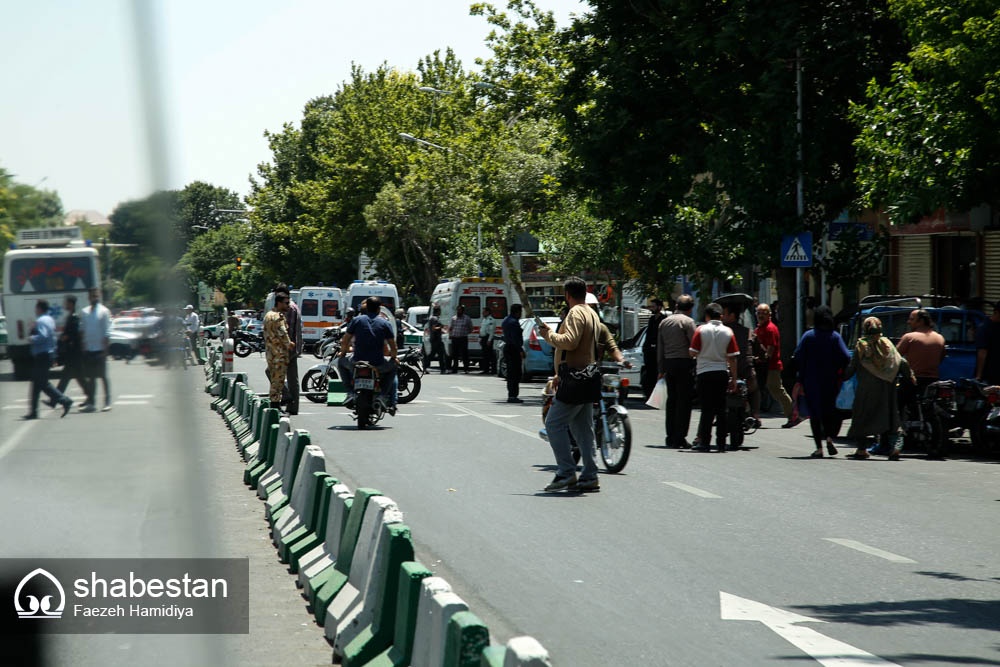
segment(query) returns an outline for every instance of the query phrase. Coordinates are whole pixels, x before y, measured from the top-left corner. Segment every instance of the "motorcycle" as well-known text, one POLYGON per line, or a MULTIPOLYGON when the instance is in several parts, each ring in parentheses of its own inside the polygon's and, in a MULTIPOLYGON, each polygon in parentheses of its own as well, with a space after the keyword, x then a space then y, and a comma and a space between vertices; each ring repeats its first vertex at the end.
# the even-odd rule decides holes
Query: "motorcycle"
POLYGON ((411 347, 400 351, 398 356, 399 364, 397 372, 397 403, 402 404, 408 403, 416 398, 421 388, 421 376, 427 373, 423 367, 423 353, 421 347, 411 347))
POLYGON ((726 416, 729 434, 729 449, 736 450, 741 448, 746 435, 752 435, 758 429, 758 422, 750 413, 748 397, 748 386, 746 380, 738 378, 736 392, 727 394, 727 404, 726 416))
POLYGON ((930 384, 910 402, 901 404, 901 424, 903 435, 904 449, 925 451, 930 458, 942 458, 948 438, 948 434, 945 425, 951 421, 954 408, 954 383, 950 381, 938 381, 930 384))
POLYGON ((301 392, 311 401, 315 403, 326 403, 328 388, 330 379, 338 379, 337 359, 340 351, 339 342, 327 347, 323 359, 323 363, 312 366, 303 376, 301 382, 301 392))
POLYGON ((375 366, 363 361, 359 361, 354 363, 353 374, 353 379, 355 395, 354 399, 349 405, 356 418, 358 430, 360 430, 373 426, 387 414, 395 414, 395 408, 389 408, 381 394, 381 374, 375 366))
POLYGON ((987 408, 979 419, 975 428, 971 433, 971 438, 974 449, 982 453, 988 453, 1000 449, 1000 386, 983 386, 982 391, 985 397, 987 408))
POLYGON ((320 340, 315 343, 312 347, 312 352, 317 359, 324 359, 328 354, 331 348, 335 346, 339 348, 339 342, 342 335, 342 328, 338 326, 333 326, 325 329, 320 340))
POLYGON ((234 354, 239 357, 244 358, 255 352, 261 353, 265 352, 266 348, 263 336, 245 331, 237 331, 233 333, 234 347, 234 354))
MULTIPOLYGON (((628 379, 623 379, 618 373, 619 364, 602 364, 600 368, 602 380, 601 397, 594 405, 594 429, 596 444, 607 473, 617 473, 622 471, 627 463, 630 453, 632 436, 628 410, 619 403, 620 389, 628 386, 628 379)), ((544 392, 543 421, 555 393, 552 387, 554 378, 547 384, 544 392)), ((570 434, 573 451, 574 462, 579 462, 581 454, 573 436, 570 434)), ((546 429, 541 429, 539 435, 544 441, 548 442, 546 429)))

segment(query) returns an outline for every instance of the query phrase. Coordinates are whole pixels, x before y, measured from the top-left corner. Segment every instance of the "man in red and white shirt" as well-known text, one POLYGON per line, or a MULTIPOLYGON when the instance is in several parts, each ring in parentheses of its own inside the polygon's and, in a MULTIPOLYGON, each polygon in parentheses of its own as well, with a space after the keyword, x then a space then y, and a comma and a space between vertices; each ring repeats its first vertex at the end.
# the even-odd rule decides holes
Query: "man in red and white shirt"
POLYGON ((720 453, 726 450, 726 391, 735 391, 739 349, 732 331, 721 323, 722 307, 716 303, 710 303, 705 310, 706 323, 695 331, 690 344, 689 352, 696 360, 697 389, 701 406, 701 414, 698 431, 700 440, 698 451, 709 451, 712 423, 716 421, 717 448, 720 453))

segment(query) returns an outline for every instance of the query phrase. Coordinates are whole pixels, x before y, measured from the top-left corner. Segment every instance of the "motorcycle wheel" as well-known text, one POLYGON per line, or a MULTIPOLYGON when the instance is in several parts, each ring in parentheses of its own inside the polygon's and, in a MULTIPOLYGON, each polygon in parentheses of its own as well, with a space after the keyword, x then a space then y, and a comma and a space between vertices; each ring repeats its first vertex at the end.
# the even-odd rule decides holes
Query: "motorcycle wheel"
POLYGON ((312 355, 318 359, 323 359, 323 350, 324 348, 323 341, 319 341, 312 346, 312 355))
POLYGON ((398 391, 397 404, 403 404, 408 403, 416 398, 420 391, 421 387, 421 379, 418 373, 413 369, 403 364, 399 369, 397 376, 398 380, 398 391))
POLYGON ((728 417, 727 421, 730 426, 730 439, 729 448, 733 450, 741 449, 744 439, 744 435, 743 424, 745 419, 742 408, 728 410, 728 417))
POLYGON ((615 442, 611 443, 605 442, 603 429, 599 429, 596 433, 598 446, 602 460, 608 473, 617 473, 624 469, 630 454, 632 436, 630 422, 627 416, 613 411, 608 414, 608 428, 615 442))
POLYGON ((303 376, 301 383, 301 389, 303 394, 311 401, 315 403, 326 403, 326 395, 328 388, 328 381, 324 373, 318 369, 312 369, 303 376), (313 394, 322 394, 322 396, 316 396, 313 394))
POLYGON ((235 343, 234 350, 235 355, 241 358, 246 358, 252 353, 253 349, 245 342, 241 340, 235 343))
POLYGON ((364 391, 357 392, 356 403, 357 425, 357 430, 362 430, 368 427, 370 418, 370 412, 372 399, 370 392, 364 391))

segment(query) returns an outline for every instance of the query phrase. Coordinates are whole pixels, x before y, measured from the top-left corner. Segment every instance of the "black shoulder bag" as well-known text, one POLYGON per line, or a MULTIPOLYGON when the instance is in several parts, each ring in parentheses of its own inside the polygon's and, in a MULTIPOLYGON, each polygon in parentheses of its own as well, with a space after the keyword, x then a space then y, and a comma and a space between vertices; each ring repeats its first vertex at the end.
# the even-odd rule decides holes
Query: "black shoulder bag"
POLYGON ((601 389, 601 376, 598 363, 597 328, 595 324, 593 337, 594 347, 594 362, 581 369, 570 369, 565 361, 566 351, 562 350, 562 360, 558 368, 559 383, 555 399, 568 404, 577 405, 596 402, 600 399, 601 389))

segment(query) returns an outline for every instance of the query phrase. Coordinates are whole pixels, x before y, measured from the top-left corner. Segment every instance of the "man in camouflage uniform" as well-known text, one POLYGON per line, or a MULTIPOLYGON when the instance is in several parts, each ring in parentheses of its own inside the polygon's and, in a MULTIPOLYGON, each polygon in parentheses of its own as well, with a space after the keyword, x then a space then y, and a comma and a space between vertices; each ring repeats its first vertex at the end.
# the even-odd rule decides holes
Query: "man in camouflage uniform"
POLYGON ((289 295, 281 293, 276 293, 274 307, 265 316, 263 320, 263 332, 266 348, 267 375, 270 382, 270 391, 269 396, 272 407, 280 404, 288 366, 288 355, 295 345, 290 339, 284 314, 289 306, 289 295))

